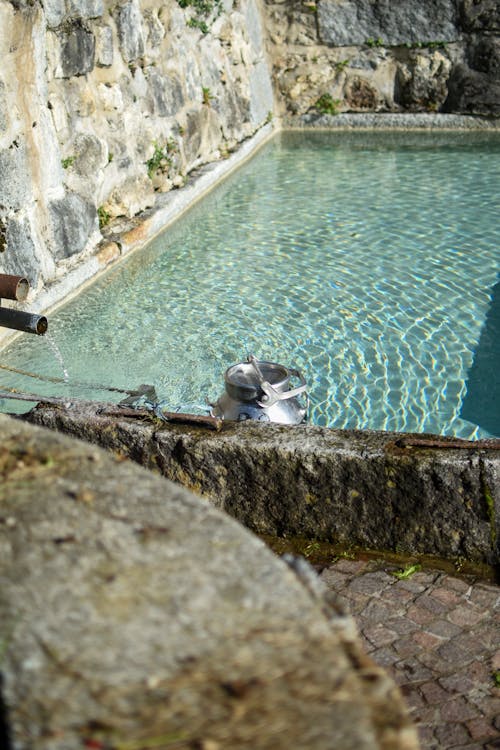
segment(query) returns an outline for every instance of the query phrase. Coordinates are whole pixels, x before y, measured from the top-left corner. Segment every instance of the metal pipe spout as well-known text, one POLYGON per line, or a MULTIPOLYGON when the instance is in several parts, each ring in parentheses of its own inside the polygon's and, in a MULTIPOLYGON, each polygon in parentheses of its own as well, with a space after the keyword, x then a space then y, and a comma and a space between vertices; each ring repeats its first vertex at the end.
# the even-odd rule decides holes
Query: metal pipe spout
POLYGON ((29 290, 29 283, 27 279, 21 276, 5 274, 0 274, 0 299, 5 298, 18 301, 24 301, 27 297, 29 290))
POLYGON ((0 274, 0 326, 6 327, 12 329, 39 335, 45 334, 48 328, 48 322, 45 316, 4 307, 1 307, 1 298, 3 297, 16 301, 23 301, 27 298, 29 290, 29 283, 27 279, 21 276, 6 274, 0 274))
POLYGON ((45 334, 48 328, 48 322, 46 316, 11 309, 0 306, 0 326, 6 327, 12 329, 39 335, 45 334))

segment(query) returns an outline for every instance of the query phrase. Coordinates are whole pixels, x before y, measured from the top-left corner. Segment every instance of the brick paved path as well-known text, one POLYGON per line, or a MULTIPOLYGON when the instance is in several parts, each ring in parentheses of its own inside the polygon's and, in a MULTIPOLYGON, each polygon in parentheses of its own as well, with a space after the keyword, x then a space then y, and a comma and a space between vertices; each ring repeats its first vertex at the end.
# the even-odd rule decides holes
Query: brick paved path
POLYGON ((417 572, 406 580, 397 579, 390 571, 397 568, 366 561, 342 559, 322 571, 321 578, 345 602, 357 621, 366 649, 377 663, 387 668, 403 691, 419 731, 422 750, 500 750, 500 687, 496 686, 494 676, 497 671, 500 678, 500 587, 482 582, 471 582, 436 571, 417 572))

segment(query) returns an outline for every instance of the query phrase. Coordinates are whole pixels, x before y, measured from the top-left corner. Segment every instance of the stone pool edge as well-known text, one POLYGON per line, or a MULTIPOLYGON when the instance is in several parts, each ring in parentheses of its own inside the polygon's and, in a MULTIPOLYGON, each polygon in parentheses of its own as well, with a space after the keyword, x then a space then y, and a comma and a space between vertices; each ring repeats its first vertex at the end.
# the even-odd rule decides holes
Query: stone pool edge
POLYGON ((366 430, 342 430, 305 424, 293 426, 256 422, 226 422, 219 433, 198 426, 173 424, 121 416, 116 405, 79 401, 65 402, 54 405, 41 403, 21 419, 85 440, 130 459, 209 500, 258 535, 327 541, 371 550, 388 551, 409 555, 429 555, 450 560, 461 560, 500 567, 500 440, 490 440, 475 444, 450 438, 366 430))
POLYGON ((475 131, 484 132, 500 132, 500 118, 471 115, 424 113, 368 113, 364 114, 350 113, 341 113, 334 116, 312 112, 300 116, 283 119, 282 129, 295 129, 360 130, 375 130, 430 131, 434 130, 441 131, 471 132, 475 131))

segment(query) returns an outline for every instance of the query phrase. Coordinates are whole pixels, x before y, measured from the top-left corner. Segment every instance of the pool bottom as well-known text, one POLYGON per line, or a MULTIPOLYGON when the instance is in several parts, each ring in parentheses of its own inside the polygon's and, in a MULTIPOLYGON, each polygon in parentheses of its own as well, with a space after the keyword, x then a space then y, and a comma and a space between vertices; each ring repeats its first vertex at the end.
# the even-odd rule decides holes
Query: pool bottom
MULTIPOLYGON (((491 403, 499 386, 492 378, 479 398, 473 368, 498 276, 498 223, 489 197, 496 183, 500 138, 481 133, 481 138, 420 134, 352 134, 282 134, 139 254, 117 267, 50 319, 51 333, 61 351, 69 382, 43 391, 70 397, 104 398, 103 391, 76 385, 85 380, 127 389, 148 381, 173 410, 214 401, 222 391, 224 370, 253 352, 256 356, 300 368, 309 384, 312 423, 340 428, 425 432, 473 438, 499 433, 500 424, 482 419, 494 413, 491 403)), ((61 367, 44 342, 24 340, 4 353, 4 362, 48 376, 61 375, 61 367)), ((481 346, 480 372, 500 370, 499 352, 481 346)), ((1 380, 7 385, 31 390, 33 382, 1 380)))

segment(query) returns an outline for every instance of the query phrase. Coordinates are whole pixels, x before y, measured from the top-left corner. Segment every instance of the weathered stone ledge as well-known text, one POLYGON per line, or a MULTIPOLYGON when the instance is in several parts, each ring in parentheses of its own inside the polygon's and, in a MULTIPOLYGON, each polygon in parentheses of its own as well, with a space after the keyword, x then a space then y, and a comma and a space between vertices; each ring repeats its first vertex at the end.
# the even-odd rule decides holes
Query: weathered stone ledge
POLYGON ((500 131, 500 118, 452 114, 416 113, 368 113, 364 114, 342 113, 335 115, 308 113, 297 117, 287 117, 283 119, 283 126, 290 128, 322 128, 330 130, 349 130, 353 129, 382 130, 426 130, 481 131, 500 131))
POLYGON ((500 442, 496 439, 483 446, 454 447, 457 441, 438 438, 449 447, 403 446, 409 435, 369 431, 343 431, 307 425, 292 427, 254 422, 227 423, 220 434, 194 427, 169 425, 124 418, 112 418, 101 414, 102 404, 82 402, 56 407, 40 404, 26 417, 29 421, 71 434, 123 454, 208 498, 256 533, 278 536, 300 536, 375 549, 467 560, 495 565, 500 564, 500 442))

